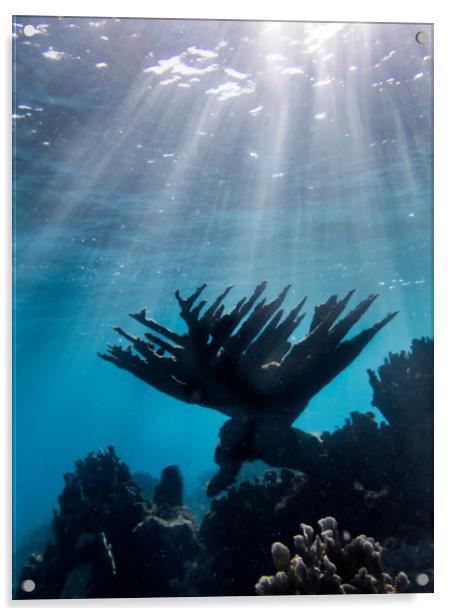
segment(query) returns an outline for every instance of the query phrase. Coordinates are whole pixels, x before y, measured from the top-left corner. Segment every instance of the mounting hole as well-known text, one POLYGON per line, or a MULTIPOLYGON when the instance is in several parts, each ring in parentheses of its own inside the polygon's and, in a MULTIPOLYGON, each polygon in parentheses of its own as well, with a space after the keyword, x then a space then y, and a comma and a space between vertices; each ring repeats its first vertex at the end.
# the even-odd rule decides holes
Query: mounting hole
POLYGON ((416 583, 420 586, 426 586, 429 582, 429 576, 423 572, 416 577, 416 583))
POLYGON ((24 26, 22 31, 25 36, 27 37, 31 37, 35 35, 38 32, 33 25, 29 24, 24 26))
POLYGON ((22 582, 21 587, 24 592, 30 593, 34 591, 36 587, 36 585, 34 581, 30 579, 27 579, 22 582))
POLYGON ((420 44, 425 44, 427 43, 429 39, 427 33, 424 31, 418 31, 415 37, 416 41, 420 44))

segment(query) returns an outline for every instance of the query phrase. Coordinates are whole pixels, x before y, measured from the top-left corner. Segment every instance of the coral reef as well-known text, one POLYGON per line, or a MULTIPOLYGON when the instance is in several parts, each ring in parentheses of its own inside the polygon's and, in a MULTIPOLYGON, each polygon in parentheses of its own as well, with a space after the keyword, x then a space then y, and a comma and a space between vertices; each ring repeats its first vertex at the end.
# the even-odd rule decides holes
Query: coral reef
POLYGON ((13 553, 13 585, 17 586, 18 581, 21 574, 23 566, 30 554, 37 553, 41 553, 52 538, 52 530, 50 521, 48 521, 33 530, 19 542, 13 553))
POLYGON ((373 389, 373 405, 380 410, 389 424, 403 436, 408 431, 424 434, 424 440, 431 441, 433 433, 433 389, 434 349, 433 340, 428 338, 413 339, 410 352, 390 353, 383 365, 378 368, 377 375, 373 370, 368 370, 370 382, 373 389))
POLYGON ((354 337, 344 341, 346 335, 377 298, 375 293, 362 301, 339 321, 354 291, 349 292, 341 300, 334 294, 324 303, 315 307, 312 321, 306 336, 293 345, 288 341, 306 314, 300 314, 305 303, 306 297, 284 318, 282 306, 290 287, 286 287, 273 301, 259 300, 266 289, 267 282, 261 282, 249 298, 243 297, 229 313, 225 313, 224 299, 233 287, 227 287, 209 307, 204 299, 194 306, 206 285, 202 285, 186 300, 176 290, 176 295, 188 332, 181 335, 147 317, 145 309, 131 316, 154 333, 147 332, 144 339, 130 335, 118 326, 115 331, 132 344, 128 348, 109 346, 107 354, 98 354, 102 358, 131 373, 157 389, 182 401, 212 408, 230 417, 221 430, 215 460, 221 469, 208 485, 208 492, 211 497, 225 489, 233 482, 244 461, 260 459, 273 466, 288 467, 309 472, 315 468, 320 451, 316 438, 290 426, 309 404, 309 400, 351 363, 381 328, 385 326, 397 313, 392 313, 354 337))
MULTIPOLYGON (((257 589, 264 594, 370 592, 398 592, 407 590, 405 576, 397 574, 402 568, 412 581, 408 592, 433 592, 432 443, 433 415, 431 392, 433 342, 426 339, 413 341, 410 353, 391 354, 377 373, 369 372, 375 400, 388 422, 377 423, 373 414, 353 412, 342 428, 312 438, 317 443, 310 473, 268 468, 261 460, 245 467, 241 475, 250 479, 227 489, 223 495, 212 500, 206 513, 206 495, 197 504, 202 521, 198 530, 191 514, 183 505, 183 480, 177 466, 163 468, 159 482, 145 474, 142 478, 150 493, 145 499, 125 464, 120 461, 112 447, 77 462, 75 473, 67 473, 52 526, 54 537, 43 553, 29 556, 19 581, 31 579, 37 584, 34 592, 16 591, 16 598, 251 595, 261 572, 279 568, 275 576, 261 578, 257 589), (286 547, 302 519, 304 523, 295 544, 297 554, 292 557, 286 547), (316 537, 312 528, 320 519, 321 533, 316 537), (344 533, 340 536, 333 518, 340 520, 344 533), (412 393, 418 386, 421 394, 417 397, 412 393), (273 555, 267 547, 274 544, 273 555)), ((206 478, 202 478, 197 489, 198 497, 206 478)))
POLYGON ((311 526, 327 512, 341 521, 344 528, 352 536, 363 532, 374 537, 386 546, 385 556, 391 573, 395 574, 391 563, 398 561, 396 555, 399 551, 409 564, 409 572, 417 591, 431 591, 433 586, 433 478, 433 452, 429 429, 424 436, 421 426, 426 426, 426 421, 410 421, 410 416, 433 417, 432 399, 427 392, 432 373, 432 341, 413 341, 411 354, 391 355, 379 372, 381 386, 396 415, 395 396, 405 399, 404 389, 411 389, 409 412, 402 411, 405 422, 398 418, 392 423, 377 423, 373 414, 353 412, 342 428, 321 434, 319 441, 321 453, 316 459, 316 467, 307 475, 284 470, 279 473, 269 470, 262 480, 248 481, 229 489, 225 495, 214 500, 210 511, 204 518, 200 531, 200 539, 205 546, 195 584, 213 594, 220 592, 212 582, 216 574, 223 582, 223 593, 233 595, 248 594, 252 576, 259 576, 258 564, 270 566, 268 554, 261 547, 286 538, 301 518, 311 526), (423 383, 422 389, 427 395, 411 396, 418 383, 423 383), (252 555, 244 565, 243 558, 245 552, 252 555), (418 579, 429 580, 424 586, 416 583, 418 579), (417 442, 417 449, 410 445, 417 442))
POLYGON ((272 559, 277 572, 274 576, 261 576, 255 587, 258 595, 280 595, 356 594, 399 593, 407 591, 410 583, 405 572, 399 572, 393 581, 388 573, 383 572, 381 561, 381 547, 373 538, 360 535, 350 540, 348 535, 341 540, 336 519, 330 516, 317 521, 321 532, 315 535, 312 526, 300 524, 301 533, 294 537, 295 556, 291 557, 289 549, 280 542, 273 543, 271 549, 272 559))
POLYGON ((373 405, 379 409, 391 427, 397 442, 398 454, 397 464, 399 473, 405 475, 405 479, 416 493, 423 490, 429 500, 433 500, 433 436, 434 426, 433 403, 433 355, 434 347, 431 338, 413 339, 410 352, 390 353, 383 365, 378 368, 377 374, 369 369, 368 373, 373 391, 373 405))
POLYGON ((163 469, 160 481, 157 485, 154 492, 154 501, 159 510, 159 514, 163 517, 162 512, 167 512, 171 513, 175 507, 182 507, 183 481, 179 468, 175 465, 171 465, 163 469))
POLYGON ((298 524, 299 511, 295 522, 286 514, 285 499, 288 495, 301 492, 306 480, 302 474, 282 469, 281 473, 274 471, 267 471, 263 478, 255 478, 254 482, 246 481, 237 486, 230 487, 226 494, 212 501, 210 510, 204 517, 199 530, 199 538, 202 548, 197 558, 197 562, 191 568, 187 585, 190 594, 201 596, 219 596, 223 595, 236 596, 253 594, 254 585, 259 573, 272 566, 268 547, 272 542, 285 539, 298 524))
POLYGON ((54 537, 42 554, 32 554, 23 568, 15 598, 72 598, 105 597, 173 596, 177 593, 178 580, 183 578, 186 561, 192 559, 198 549, 191 515, 183 506, 180 498, 182 485, 179 471, 173 467, 163 470, 159 486, 159 504, 153 504, 143 498, 127 467, 116 455, 110 446, 106 452, 101 451, 76 462, 76 472, 65 474, 65 487, 59 499, 59 511, 54 511, 53 528, 54 537), (32 579, 36 585, 34 591, 27 593, 21 587, 21 582, 32 579), (177 476, 179 491, 174 490, 177 476))
POLYGON ((406 510, 415 512, 418 517, 416 525, 424 533, 433 527, 433 489, 434 455, 433 446, 434 428, 433 395, 434 347, 433 340, 426 338, 412 340, 410 352, 391 353, 382 366, 378 368, 377 374, 370 370, 368 372, 373 392, 373 403, 381 412, 389 424, 393 450, 395 454, 392 461, 392 476, 399 492, 394 491, 394 497, 403 503, 406 510))
POLYGON ((410 592, 423 593, 429 593, 434 592, 434 572, 433 568, 434 558, 434 549, 433 540, 421 540, 415 543, 409 543, 394 537, 385 540, 383 544, 382 559, 383 569, 393 576, 401 569, 407 574, 411 582, 410 592))

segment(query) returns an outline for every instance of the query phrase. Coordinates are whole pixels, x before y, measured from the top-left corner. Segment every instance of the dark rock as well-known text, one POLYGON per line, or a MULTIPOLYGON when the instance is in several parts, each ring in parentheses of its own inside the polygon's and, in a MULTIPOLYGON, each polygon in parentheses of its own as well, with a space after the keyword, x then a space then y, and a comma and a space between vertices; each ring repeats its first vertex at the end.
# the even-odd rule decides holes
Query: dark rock
POLYGON ((183 480, 179 468, 175 465, 170 465, 162 470, 160 481, 155 489, 154 496, 154 501, 158 508, 165 511, 177 507, 181 507, 183 503, 182 497, 183 493, 183 480))
POLYGON ((22 571, 15 599, 44 598, 129 597, 148 596, 172 596, 181 589, 176 582, 184 576, 185 561, 193 559, 197 549, 194 526, 189 512, 180 506, 169 506, 168 503, 181 503, 175 486, 182 486, 179 470, 174 467, 162 476, 170 478, 168 491, 162 493, 170 496, 159 507, 143 498, 127 467, 116 455, 111 446, 106 452, 92 453, 76 463, 76 472, 65 474, 65 487, 59 499, 59 511, 54 511, 53 538, 42 554, 34 554, 29 557, 22 571), (21 586, 24 580, 33 580, 36 589, 27 593, 21 586), (165 520, 158 516, 161 508, 165 509, 165 520))

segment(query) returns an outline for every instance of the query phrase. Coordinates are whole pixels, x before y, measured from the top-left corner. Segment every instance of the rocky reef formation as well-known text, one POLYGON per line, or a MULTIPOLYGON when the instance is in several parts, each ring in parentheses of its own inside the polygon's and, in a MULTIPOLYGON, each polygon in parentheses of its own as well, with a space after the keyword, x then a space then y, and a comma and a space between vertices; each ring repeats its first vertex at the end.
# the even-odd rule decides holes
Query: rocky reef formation
POLYGON ((158 504, 147 501, 143 498, 127 467, 116 455, 110 446, 106 452, 101 451, 76 462, 76 471, 65 475, 65 487, 59 499, 59 511, 54 511, 53 528, 53 539, 42 554, 31 554, 23 569, 15 598, 61 598, 174 596, 184 574, 185 562, 194 558, 197 548, 191 515, 182 505, 182 483, 179 472, 172 467, 164 470, 158 488, 158 504), (36 586, 32 592, 26 592, 22 587, 24 580, 32 580, 36 586))
POLYGON ((42 553, 47 545, 51 540, 53 535, 50 520, 33 529, 28 535, 27 534, 17 546, 13 552, 12 566, 13 572, 13 584, 16 588, 18 584, 20 574, 21 575, 23 566, 29 556, 34 553, 42 553))
POLYGON ((402 568, 411 580, 410 592, 433 591, 433 501, 432 486, 433 456, 432 441, 433 419, 432 376, 433 341, 423 339, 414 341, 409 353, 391 354, 376 373, 369 373, 376 403, 388 422, 377 423, 373 414, 354 412, 341 428, 316 438, 316 457, 309 474, 290 470, 268 470, 262 475, 228 488, 221 497, 214 498, 198 529, 189 511, 183 505, 183 481, 177 466, 165 467, 157 484, 148 476, 141 478, 148 487, 155 484, 151 498, 145 498, 127 468, 111 448, 77 461, 75 473, 65 474, 65 486, 52 524, 54 537, 43 553, 30 556, 19 580, 32 579, 37 587, 30 594, 19 588, 16 598, 251 595, 261 573, 284 561, 284 569, 258 583, 259 593, 390 592, 406 590, 406 578, 396 575, 402 568), (295 545, 297 553, 293 558, 286 547, 302 521, 304 525, 295 545), (316 537, 312 528, 320 519, 321 533, 316 537), (340 520, 343 535, 329 517, 340 520), (276 543, 272 556, 269 546, 276 543))
POLYGON ((229 313, 225 312, 224 300, 233 287, 227 287, 209 307, 205 299, 194 305, 207 285, 203 285, 185 300, 177 290, 176 295, 188 332, 181 335, 149 318, 144 310, 130 316, 151 330, 144 339, 131 335, 118 326, 115 331, 132 344, 128 348, 113 345, 100 357, 133 374, 155 388, 179 400, 216 409, 230 418, 221 429, 214 460, 221 468, 208 485, 208 494, 213 497, 232 484, 244 461, 260 459, 273 466, 294 468, 309 473, 316 468, 321 451, 316 438, 293 427, 293 423, 306 407, 313 396, 329 383, 354 360, 380 329, 398 313, 392 313, 354 337, 344 340, 347 334, 378 297, 373 293, 339 320, 353 294, 349 292, 341 300, 334 294, 324 303, 317 306, 307 334, 294 345, 288 341, 306 314, 301 313, 307 297, 285 316, 282 305, 291 286, 287 287, 273 300, 260 299, 268 284, 262 281, 249 298, 243 297, 229 313))
POLYGON ((389 574, 383 571, 381 560, 381 547, 373 538, 362 535, 351 539, 348 533, 341 540, 336 519, 330 516, 317 521, 321 532, 315 535, 312 526, 301 523, 300 533, 294 537, 295 554, 292 558, 289 549, 281 542, 273 543, 271 549, 273 564, 277 571, 276 575, 262 576, 256 584, 256 592, 260 595, 374 594, 402 593, 407 591, 410 583, 407 575, 403 572, 399 572, 393 581, 389 574))
POLYGON ((430 444, 433 431, 433 393, 434 349, 433 340, 428 338, 421 338, 412 340, 410 352, 390 353, 383 365, 378 368, 377 375, 373 370, 368 370, 371 385, 374 393, 372 404, 380 410, 390 425, 403 437, 408 429, 417 434, 424 434, 424 440, 430 444))
MULTIPOLYGON (((190 584, 196 593, 209 594, 245 595, 263 570, 270 570, 271 562, 268 546, 275 542, 287 542, 298 526, 300 518, 312 526, 330 510, 337 519, 341 519, 341 526, 351 537, 363 533, 374 537, 384 546, 383 559, 390 574, 395 575, 401 566, 413 581, 412 590, 419 592, 431 591, 433 579, 433 534, 432 501, 422 493, 423 478, 419 478, 419 489, 417 496, 406 488, 407 478, 397 472, 397 448, 390 426, 377 424, 372 414, 354 413, 342 429, 321 436, 325 454, 315 477, 287 470, 267 472, 264 477, 229 488, 226 494, 214 500, 200 527, 199 538, 203 547, 198 558, 196 573, 190 584), (418 576, 427 576, 428 586, 417 585, 418 576), (245 561, 243 557, 244 552, 249 556, 245 561)), ((410 478, 408 482, 416 484, 416 478, 410 478)))
POLYGON ((398 497, 406 503, 411 502, 411 507, 419 513, 419 525, 432 525, 433 508, 434 434, 433 392, 434 382, 434 345, 430 338, 413 339, 410 352, 391 353, 377 372, 368 371, 371 385, 373 389, 373 403, 381 412, 390 426, 395 454, 392 473, 398 477, 397 481, 402 492, 398 497), (426 511, 430 511, 430 519, 424 517, 426 511))
POLYGON ((362 533, 373 536, 385 546, 384 558, 392 576, 397 572, 394 568, 401 558, 407 560, 415 591, 432 591, 433 575, 433 452, 429 429, 425 431, 425 443, 423 428, 428 422, 433 423, 433 399, 428 395, 412 396, 417 382, 424 383, 422 390, 428 392, 427 385, 432 379, 432 340, 413 341, 412 353, 392 355, 379 370, 381 386, 385 389, 387 401, 397 396, 410 399, 409 412, 402 413, 406 420, 387 418, 391 423, 377 423, 373 414, 353 412, 343 427, 331 433, 324 432, 319 439, 321 451, 316 468, 308 475, 287 470, 266 472, 265 476, 229 489, 225 495, 213 501, 210 512, 204 517, 199 536, 206 549, 201 557, 204 565, 199 568, 197 585, 213 594, 219 592, 209 571, 218 572, 225 594, 247 594, 253 574, 256 580, 261 570, 259 564, 270 567, 269 554, 263 547, 278 541, 287 541, 301 519, 312 526, 327 513, 341 520, 342 527, 352 536, 362 533), (415 583, 419 577, 429 580, 424 586, 415 583), (252 555, 244 565, 243 552, 252 555), (424 421, 410 420, 411 416, 422 416, 424 421), (409 445, 412 441, 419 444, 417 449, 409 445))

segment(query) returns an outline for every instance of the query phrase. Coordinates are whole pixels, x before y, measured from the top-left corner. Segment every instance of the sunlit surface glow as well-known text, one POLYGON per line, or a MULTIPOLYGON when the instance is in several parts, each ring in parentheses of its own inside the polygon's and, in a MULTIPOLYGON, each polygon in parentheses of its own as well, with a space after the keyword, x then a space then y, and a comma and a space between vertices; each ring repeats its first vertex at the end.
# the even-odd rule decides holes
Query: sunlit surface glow
MULTIPOLYGON (((91 449, 113 444, 134 470, 146 470, 156 475, 166 463, 179 463, 188 486, 195 483, 200 472, 213 467, 212 452, 222 418, 212 411, 186 407, 100 361, 95 354, 117 339, 111 326, 128 324, 127 314, 146 306, 157 320, 179 329, 174 289, 186 292, 207 281, 209 299, 232 282, 231 304, 266 279, 272 295, 291 282, 292 305, 308 293, 309 310, 332 294, 357 288, 357 300, 376 290, 381 294, 368 316, 368 323, 392 310, 401 310, 396 320, 384 329, 354 364, 312 402, 296 425, 317 432, 342 424, 351 410, 371 411, 371 394, 365 368, 376 368, 389 352, 408 348, 412 338, 431 334, 432 101, 431 92, 431 41, 420 45, 415 39, 420 25, 317 24, 17 17, 14 24, 15 95, 13 113, 15 148, 16 491, 19 535, 30 518, 46 520, 60 488, 60 476, 91 449), (39 479, 51 469, 48 501, 42 502, 39 479), (27 466, 30 451, 34 451, 33 467, 27 466)), ((431 26, 421 26, 432 42, 431 26)))

